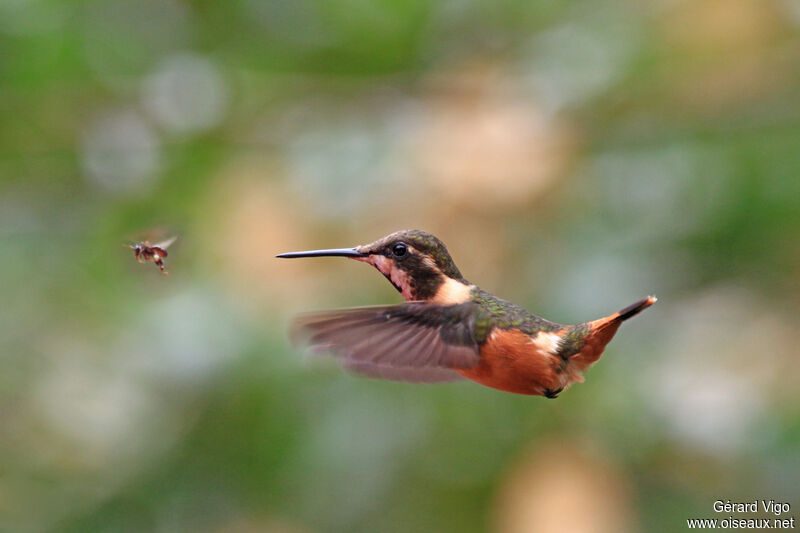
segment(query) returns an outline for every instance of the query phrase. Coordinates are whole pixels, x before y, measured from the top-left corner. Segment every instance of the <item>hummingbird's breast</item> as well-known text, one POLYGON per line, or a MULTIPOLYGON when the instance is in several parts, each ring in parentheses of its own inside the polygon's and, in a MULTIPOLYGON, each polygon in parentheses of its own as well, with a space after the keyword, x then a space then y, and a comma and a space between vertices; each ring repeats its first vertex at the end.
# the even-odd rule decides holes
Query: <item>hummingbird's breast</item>
POLYGON ((457 305, 471 300, 472 291, 476 286, 461 282, 445 276, 443 283, 440 286, 430 302, 440 305, 457 305))

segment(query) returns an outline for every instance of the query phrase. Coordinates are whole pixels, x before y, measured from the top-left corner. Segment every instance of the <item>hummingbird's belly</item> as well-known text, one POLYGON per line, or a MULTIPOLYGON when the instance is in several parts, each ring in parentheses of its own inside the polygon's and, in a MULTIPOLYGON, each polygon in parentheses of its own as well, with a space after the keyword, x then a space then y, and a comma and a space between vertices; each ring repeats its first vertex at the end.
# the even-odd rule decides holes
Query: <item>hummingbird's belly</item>
POLYGON ((519 330, 495 330, 481 349, 481 357, 479 365, 473 369, 457 370, 462 376, 485 386, 508 392, 530 395, 544 395, 562 390, 575 382, 583 382, 582 373, 573 365, 564 365, 561 357, 555 355, 553 347, 558 341, 560 332, 550 333, 541 332, 533 337, 519 330))

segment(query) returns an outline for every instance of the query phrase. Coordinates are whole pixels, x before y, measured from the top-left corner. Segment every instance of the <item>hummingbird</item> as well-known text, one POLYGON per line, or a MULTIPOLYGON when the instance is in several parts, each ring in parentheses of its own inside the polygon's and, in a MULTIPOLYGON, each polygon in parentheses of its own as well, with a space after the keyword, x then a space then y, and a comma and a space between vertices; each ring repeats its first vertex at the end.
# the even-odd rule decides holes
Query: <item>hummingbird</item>
POLYGON ((372 243, 354 247, 282 253, 277 258, 297 258, 331 256, 345 257, 373 265, 400 292, 406 303, 324 311, 301 315, 295 319, 292 334, 293 340, 304 339, 317 351, 327 352, 337 357, 345 370, 370 377, 407 382, 436 383, 468 379, 488 387, 512 393, 553 398, 574 383, 583 382, 586 370, 597 361, 621 324, 656 302, 655 296, 648 296, 606 317, 575 325, 564 325, 546 320, 467 281, 456 266, 443 242, 432 234, 419 230, 405 230, 390 234, 372 243))

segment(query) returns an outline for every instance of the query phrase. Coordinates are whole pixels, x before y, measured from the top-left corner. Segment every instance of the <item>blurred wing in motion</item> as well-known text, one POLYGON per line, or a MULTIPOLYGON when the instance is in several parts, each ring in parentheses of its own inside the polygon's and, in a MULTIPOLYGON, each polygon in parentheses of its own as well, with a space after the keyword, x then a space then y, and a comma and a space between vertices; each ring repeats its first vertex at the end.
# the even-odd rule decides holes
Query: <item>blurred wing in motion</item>
POLYGON ((164 250, 172 244, 174 243, 178 236, 174 236, 164 241, 154 244, 153 247, 162 248, 160 249, 164 250))
POLYGON ((413 302, 407 304, 335 310, 299 316, 295 323, 293 339, 304 339, 317 351, 327 351, 340 358, 345 369, 368 376, 392 380, 428 383, 454 381, 462 378, 454 369, 473 369, 479 362, 479 347, 474 335, 474 323, 477 306, 470 302, 452 306, 439 306, 413 302))
POLYGON ((417 383, 442 383, 463 380, 466 379, 454 370, 448 368, 426 367, 400 367, 370 363, 365 363, 353 361, 345 359, 342 363, 342 367, 349 372, 367 377, 387 380, 417 383))

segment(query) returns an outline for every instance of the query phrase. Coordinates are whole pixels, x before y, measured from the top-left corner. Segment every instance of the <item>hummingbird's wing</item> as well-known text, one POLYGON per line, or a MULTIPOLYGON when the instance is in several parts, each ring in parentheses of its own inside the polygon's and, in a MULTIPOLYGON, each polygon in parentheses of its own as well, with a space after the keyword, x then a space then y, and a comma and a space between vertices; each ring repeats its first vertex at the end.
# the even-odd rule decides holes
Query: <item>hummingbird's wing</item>
POLYGON ((466 379, 460 374, 454 370, 449 368, 425 367, 400 367, 370 363, 366 363, 344 359, 342 363, 343 368, 353 373, 368 377, 387 380, 417 383, 441 383, 458 381, 466 379))
POLYGON ((296 319, 293 336, 295 340, 303 338, 318 351, 327 351, 340 358, 346 369, 374 377, 404 381, 427 382, 451 381, 461 377, 453 370, 474 368, 479 362, 479 348, 474 333, 476 305, 470 302, 451 306, 440 306, 413 302, 408 304, 335 310, 303 315, 296 319))

